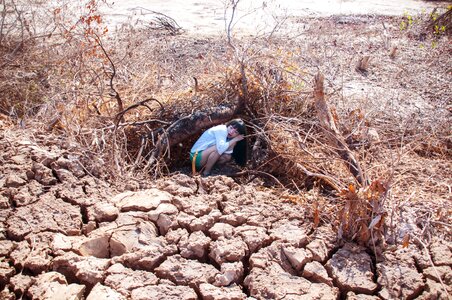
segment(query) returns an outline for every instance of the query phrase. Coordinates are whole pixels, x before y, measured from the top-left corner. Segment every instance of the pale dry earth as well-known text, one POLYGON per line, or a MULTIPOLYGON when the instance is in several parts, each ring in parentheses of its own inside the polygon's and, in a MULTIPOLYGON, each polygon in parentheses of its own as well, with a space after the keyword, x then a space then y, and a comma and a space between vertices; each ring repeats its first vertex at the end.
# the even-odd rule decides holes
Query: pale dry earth
POLYGON ((76 143, 43 132, 5 129, 0 132, 1 169, 0 220, 0 299, 302 299, 447 299, 452 290, 452 264, 451 243, 435 238, 427 250, 412 244, 407 248, 393 247, 377 258, 364 248, 352 243, 338 244, 332 227, 325 225, 313 229, 303 207, 286 200, 270 190, 250 185, 240 185, 224 175, 201 178, 178 174, 146 184, 131 181, 122 188, 113 188, 102 169, 102 162, 82 152, 76 143))
MULTIPOLYGON (((254 34, 272 31, 279 22, 285 20, 286 33, 290 33, 293 25, 297 23, 297 19, 305 17, 327 17, 335 15, 365 15, 400 16, 406 13, 413 15, 423 12, 430 12, 436 7, 441 6, 446 7, 448 2, 440 1, 400 0, 396 1, 386 0, 368 0, 364 1, 354 0, 273 0, 241 0, 237 6, 232 24, 235 31, 240 34, 254 34)), ((161 13, 175 20, 186 32, 195 35, 216 34, 214 35, 224 34, 231 17, 231 9, 228 1, 220 0, 173 0, 169 1, 157 0, 125 0, 113 2, 102 10, 111 28, 126 21, 132 20, 146 26, 155 16, 153 12, 161 13)))

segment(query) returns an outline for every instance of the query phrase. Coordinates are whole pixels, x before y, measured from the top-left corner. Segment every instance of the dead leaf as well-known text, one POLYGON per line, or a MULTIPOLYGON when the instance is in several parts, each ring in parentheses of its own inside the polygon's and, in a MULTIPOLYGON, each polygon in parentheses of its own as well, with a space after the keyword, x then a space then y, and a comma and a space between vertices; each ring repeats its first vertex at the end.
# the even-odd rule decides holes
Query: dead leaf
POLYGON ((409 246, 410 238, 410 234, 408 233, 404 236, 402 244, 403 246, 403 248, 405 248, 409 246))
POLYGON ((320 222, 320 218, 319 214, 318 205, 315 205, 314 212, 314 228, 317 228, 320 222))
POLYGON ((381 219, 381 215, 379 215, 375 217, 371 222, 369 226, 369 229, 371 229, 377 224, 378 224, 381 219))
POLYGON ((368 229, 366 225, 366 224, 363 223, 361 227, 360 227, 358 240, 363 243, 365 243, 369 240, 370 236, 369 230, 368 229))

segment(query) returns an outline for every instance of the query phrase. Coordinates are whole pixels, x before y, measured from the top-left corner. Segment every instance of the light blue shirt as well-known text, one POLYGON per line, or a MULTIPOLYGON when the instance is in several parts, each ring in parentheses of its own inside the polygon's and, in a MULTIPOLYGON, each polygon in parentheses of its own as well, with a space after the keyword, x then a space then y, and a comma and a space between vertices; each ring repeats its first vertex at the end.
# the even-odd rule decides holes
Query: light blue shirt
POLYGON ((224 153, 232 153, 232 151, 227 151, 230 145, 226 138, 228 134, 226 125, 217 125, 205 131, 192 147, 190 151, 191 153, 195 153, 197 151, 202 151, 214 145, 216 145, 217 150, 220 155, 224 153))

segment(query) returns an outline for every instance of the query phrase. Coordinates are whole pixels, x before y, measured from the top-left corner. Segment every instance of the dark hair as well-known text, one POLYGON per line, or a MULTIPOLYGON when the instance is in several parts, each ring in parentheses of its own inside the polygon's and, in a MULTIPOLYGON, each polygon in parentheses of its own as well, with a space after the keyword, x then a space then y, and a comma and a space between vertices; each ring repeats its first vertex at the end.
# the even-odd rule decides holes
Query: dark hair
POLYGON ((232 126, 236 129, 238 133, 242 135, 246 135, 246 127, 243 121, 244 120, 238 119, 234 119, 230 121, 225 125, 228 126, 232 126))
MULTIPOLYGON (((246 137, 244 139, 236 143, 236 144, 233 150, 232 156, 237 164, 241 166, 245 166, 247 161, 247 142, 246 137)), ((239 134, 246 136, 247 133, 246 127, 242 119, 233 119, 226 124, 226 126, 232 126, 236 129, 239 134)))

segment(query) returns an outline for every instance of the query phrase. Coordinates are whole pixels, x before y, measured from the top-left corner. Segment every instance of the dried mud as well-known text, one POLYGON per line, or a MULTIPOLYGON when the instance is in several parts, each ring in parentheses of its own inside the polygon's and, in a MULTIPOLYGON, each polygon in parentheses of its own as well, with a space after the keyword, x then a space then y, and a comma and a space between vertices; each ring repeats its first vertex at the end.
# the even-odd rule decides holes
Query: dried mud
POLYGON ((377 260, 365 249, 352 243, 338 244, 332 228, 326 225, 314 229, 302 206, 283 199, 274 192, 250 185, 240 185, 224 175, 201 178, 178 174, 152 182, 132 190, 119 191, 103 175, 100 162, 84 162, 76 144, 51 135, 5 130, 0 135, 1 167, 0 256, 1 299, 256 299, 447 299, 444 288, 451 292, 451 244, 437 239, 423 252, 415 245, 385 251, 377 260))

